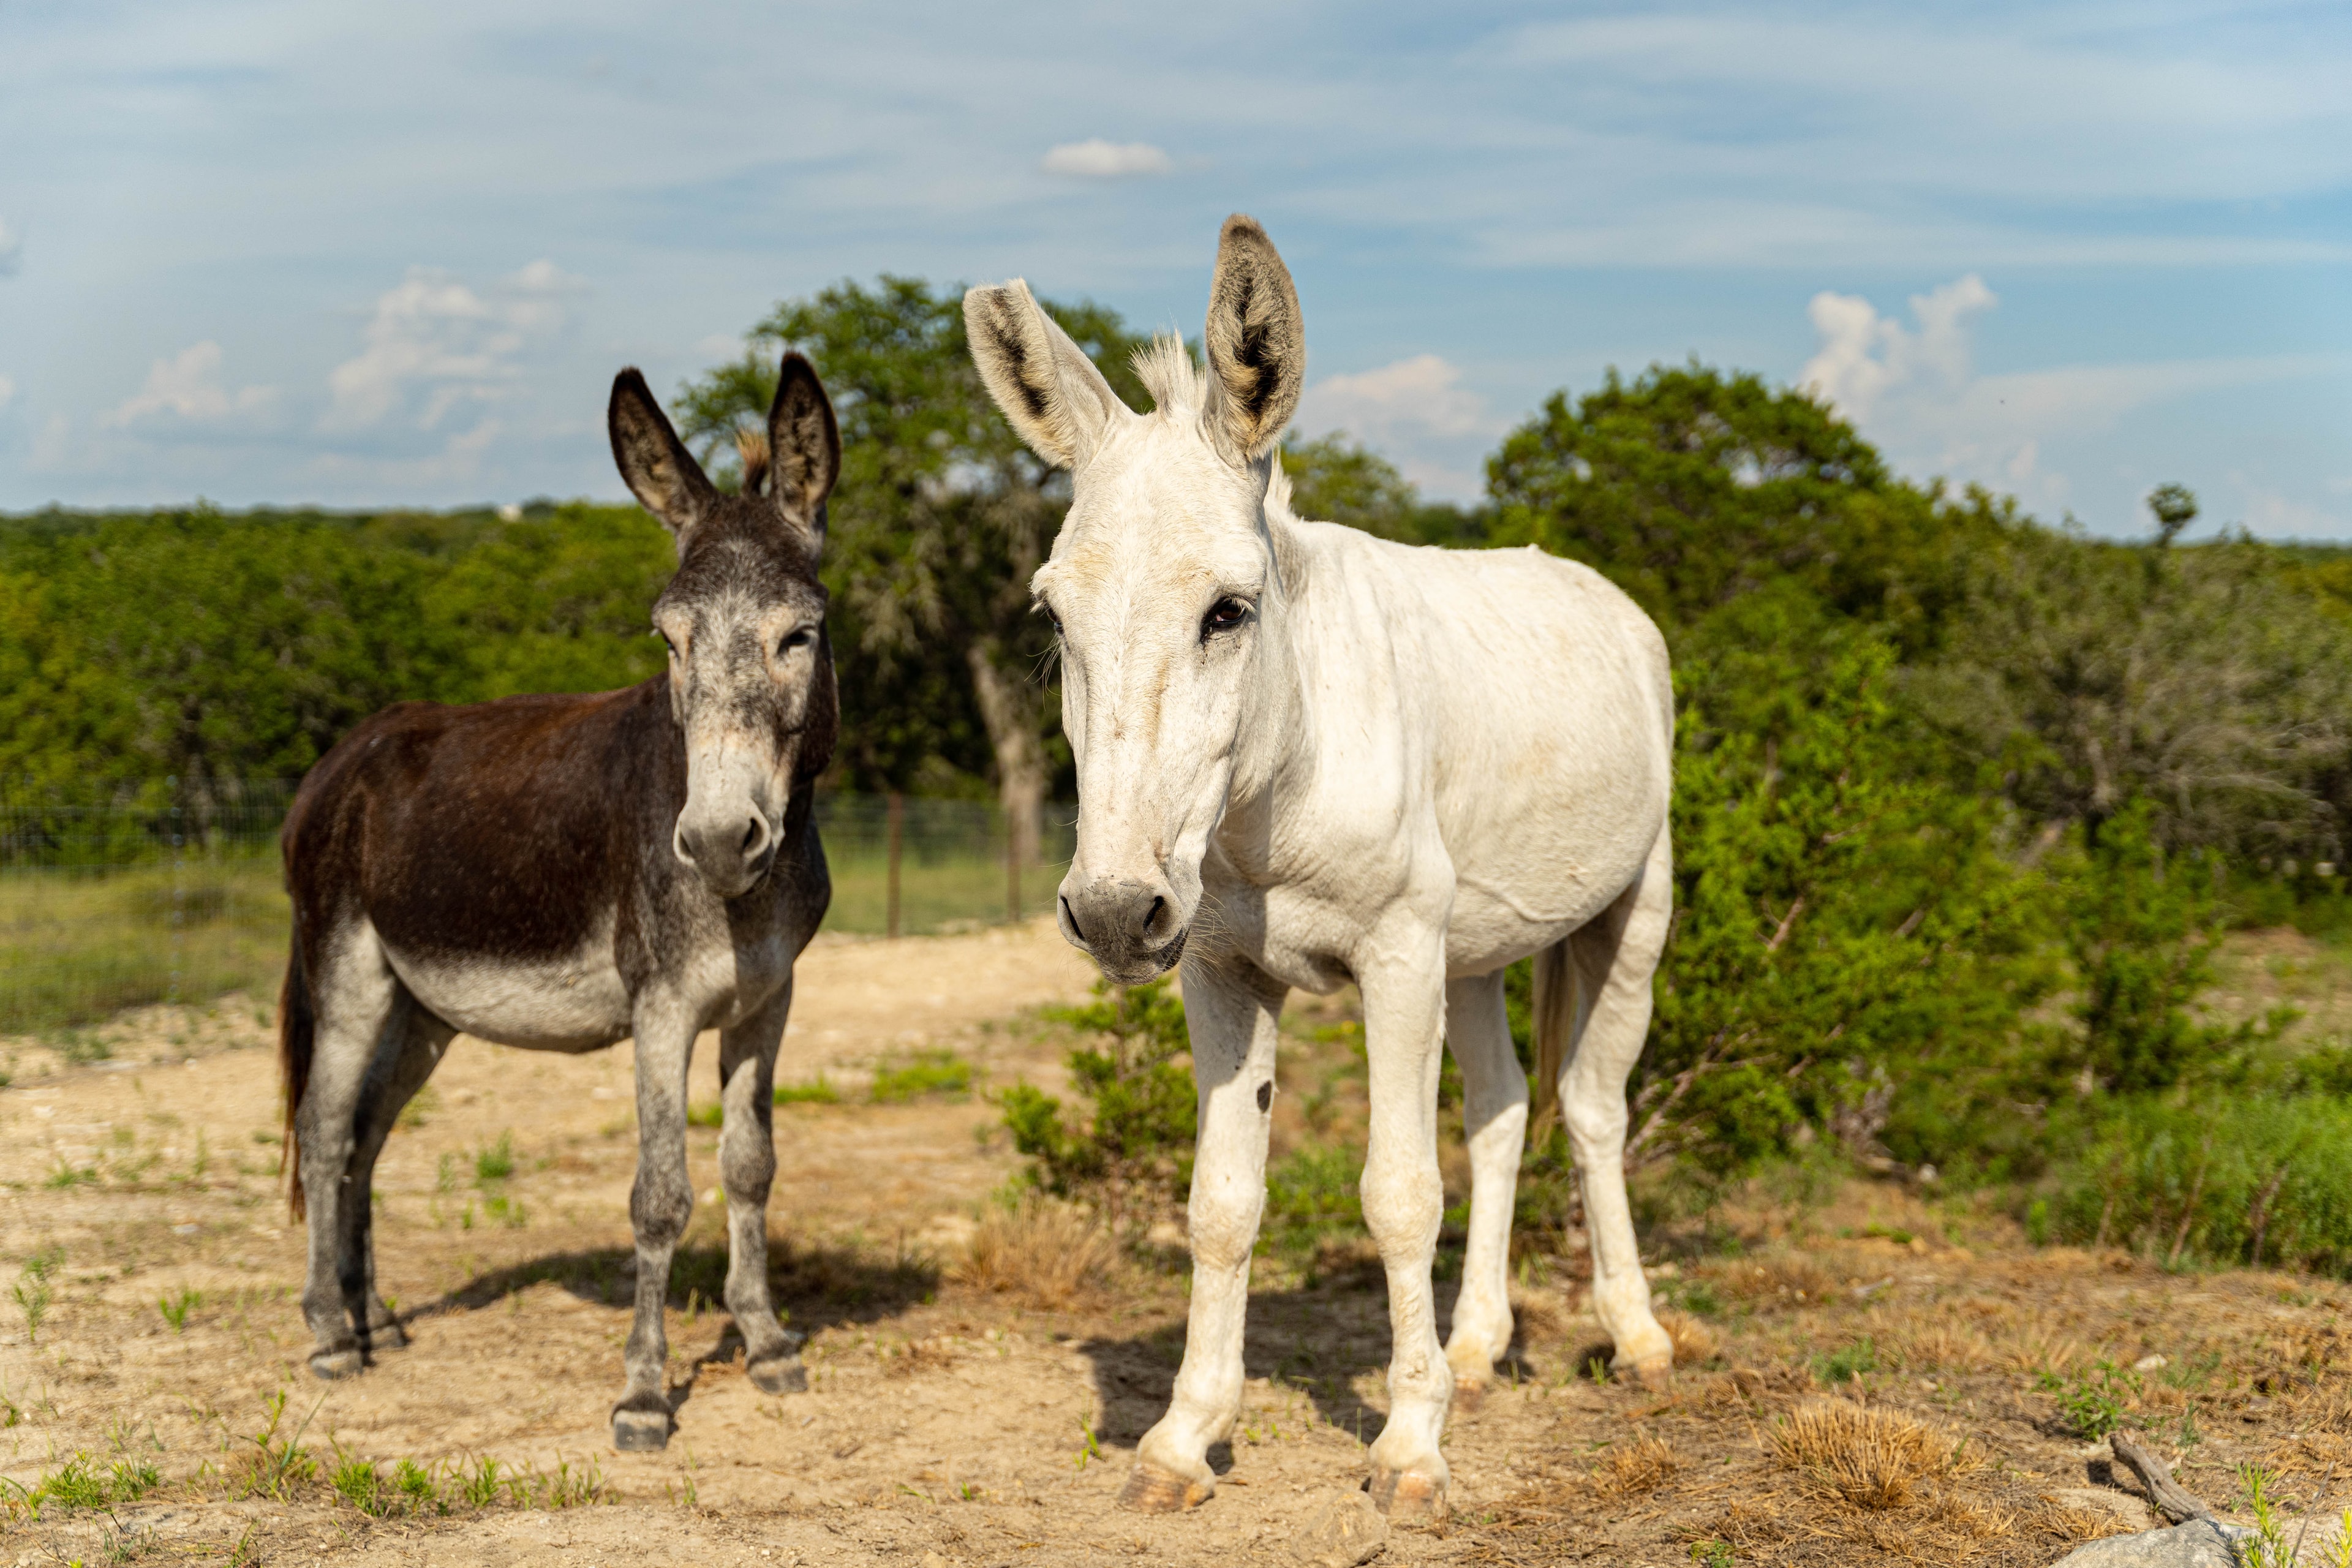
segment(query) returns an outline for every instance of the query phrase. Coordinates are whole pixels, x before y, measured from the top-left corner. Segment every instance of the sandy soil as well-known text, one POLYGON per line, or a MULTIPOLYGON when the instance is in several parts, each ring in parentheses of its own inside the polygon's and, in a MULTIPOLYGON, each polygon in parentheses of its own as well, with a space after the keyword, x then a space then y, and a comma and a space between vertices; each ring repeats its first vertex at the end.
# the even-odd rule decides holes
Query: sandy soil
MULTIPOLYGON (((102 1032, 114 1059, 79 1067, 32 1041, 0 1043, 17 1076, 0 1100, 0 1255, 17 1289, 40 1289, 25 1260, 57 1257, 37 1338, 19 1299, 0 1303, 0 1476, 25 1489, 72 1461, 155 1468, 157 1484, 110 1510, 14 1509, 0 1531, 0 1561, 387 1561, 406 1563, 1013 1563, 1302 1562, 1310 1520, 1352 1496, 1384 1405, 1385 1310, 1376 1270, 1339 1268, 1310 1285, 1274 1270, 1254 1299, 1247 1413, 1213 1502, 1184 1518, 1138 1518, 1114 1505, 1136 1438, 1162 1408, 1181 1346, 1182 1277, 1138 1268, 1071 1310, 1047 1312, 951 1280, 976 1209, 1017 1167, 985 1100, 860 1104, 870 1069, 915 1050, 953 1049, 992 1083, 1055 1080, 1066 1038, 1024 1018, 1039 1005, 1083 998, 1092 971, 1045 927, 898 942, 824 939, 806 955, 781 1079, 838 1083, 845 1102, 778 1110, 777 1300, 809 1341, 810 1392, 763 1396, 740 1373, 725 1313, 709 1309, 724 1266, 715 1203, 700 1206, 670 1297, 677 1433, 663 1455, 613 1453, 606 1414, 620 1387, 634 1152, 627 1047, 575 1060, 459 1042, 379 1167, 379 1270, 415 1342, 347 1384, 312 1381, 297 1305, 303 1255, 276 1179, 277 1086, 260 1006, 149 1011, 102 1032), (352 1458, 434 1467, 446 1498, 489 1459, 520 1480, 488 1505, 370 1518, 307 1470, 352 1458), (484 1181, 476 1158, 505 1138, 514 1173, 484 1181), (602 1506, 548 1507, 585 1475, 602 1506), (200 1293, 176 1330, 158 1302, 200 1293)), ((1389 1533, 1383 1562, 1690 1563, 1693 1542, 1722 1541, 1739 1562, 2052 1562, 2070 1543, 2145 1517, 2037 1386, 2037 1373, 2161 1355, 2196 1377, 2144 1376, 2135 1418, 2202 1424, 2181 1475, 2221 1504, 2237 1459, 2259 1458, 2305 1497, 2352 1477, 2352 1405, 2341 1288, 2278 1275, 2168 1276, 2123 1258, 2024 1249, 2000 1229, 1874 1186, 1790 1225, 1772 1210, 1710 1216, 1751 1239, 1750 1254, 1661 1262, 1659 1290, 1709 1316, 1678 1318, 1694 1369, 1655 1392, 1585 1376, 1597 1337, 1573 1275, 1530 1265, 1512 1379, 1453 1425, 1454 1519, 1389 1533), (1857 1396, 1974 1445, 1901 1510, 1857 1512, 1773 1458, 1774 1419, 1813 1400, 1857 1396)), ((693 1131, 697 1188, 714 1187, 716 1130, 693 1131)))

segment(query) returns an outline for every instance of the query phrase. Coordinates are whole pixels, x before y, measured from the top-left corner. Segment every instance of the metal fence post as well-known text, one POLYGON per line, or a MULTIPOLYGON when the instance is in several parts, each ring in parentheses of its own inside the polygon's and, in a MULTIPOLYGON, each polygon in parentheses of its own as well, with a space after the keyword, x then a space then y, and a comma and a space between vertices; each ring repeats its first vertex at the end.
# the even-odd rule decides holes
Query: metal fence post
POLYGON ((896 941, 901 934, 901 867, 904 807, 903 795, 893 789, 887 797, 887 860, 886 927, 887 939, 896 941))

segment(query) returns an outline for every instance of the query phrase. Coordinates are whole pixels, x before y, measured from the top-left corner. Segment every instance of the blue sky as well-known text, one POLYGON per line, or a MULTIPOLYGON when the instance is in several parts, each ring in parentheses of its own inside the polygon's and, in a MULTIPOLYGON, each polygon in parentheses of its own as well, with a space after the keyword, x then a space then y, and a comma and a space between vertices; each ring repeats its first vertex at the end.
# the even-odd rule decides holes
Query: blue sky
POLYGON ((2273 536, 2352 539, 2352 16, 2343 5, 1502 5, 839 6, 211 0, 205 6, 16 0, 0 6, 0 504, 431 504, 620 492, 599 426, 611 374, 636 362, 663 391, 720 356, 776 300, 884 269, 965 281, 1024 275, 1048 296, 1097 298, 1141 325, 1198 330, 1217 222, 1235 209, 1265 221, 1297 275, 1311 346, 1305 429, 1349 428, 1439 495, 1475 494, 1485 452, 1550 391, 1689 355, 1822 388, 1911 474, 1980 481, 2102 532, 2139 532, 2154 483, 2189 482, 2217 521, 2273 536))

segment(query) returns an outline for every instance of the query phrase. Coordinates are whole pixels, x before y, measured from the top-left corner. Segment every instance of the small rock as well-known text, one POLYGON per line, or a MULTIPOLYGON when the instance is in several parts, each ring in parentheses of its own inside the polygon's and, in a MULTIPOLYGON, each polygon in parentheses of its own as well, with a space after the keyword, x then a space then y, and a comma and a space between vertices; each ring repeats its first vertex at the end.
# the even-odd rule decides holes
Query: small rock
POLYGON ((1296 1542, 1296 1562, 1305 1568, 1357 1568, 1384 1551, 1388 1525, 1365 1490, 1350 1490, 1334 1499, 1314 1515, 1296 1542))
POLYGON ((2152 1353, 2141 1358, 2133 1363, 2135 1371, 2145 1373, 2158 1370, 2168 1364, 2168 1358, 2160 1353, 2152 1353))
POLYGON ((2082 1546, 2058 1562, 2054 1568, 2236 1568, 2240 1562, 2236 1543, 2253 1538, 2254 1531, 2210 1520, 2194 1520, 2181 1526, 2103 1539, 2082 1546))

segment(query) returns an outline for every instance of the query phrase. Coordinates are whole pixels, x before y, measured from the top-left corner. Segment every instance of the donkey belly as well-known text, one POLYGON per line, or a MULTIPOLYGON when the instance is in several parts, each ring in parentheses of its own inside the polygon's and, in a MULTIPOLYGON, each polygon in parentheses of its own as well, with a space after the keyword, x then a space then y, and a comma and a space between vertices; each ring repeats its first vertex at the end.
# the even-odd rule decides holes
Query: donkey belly
POLYGON ((630 994, 612 960, 609 942, 566 958, 520 959, 470 955, 387 953, 395 973, 423 1005, 456 1028, 479 1038, 522 1047, 576 1052, 608 1047, 632 1033, 630 994))

